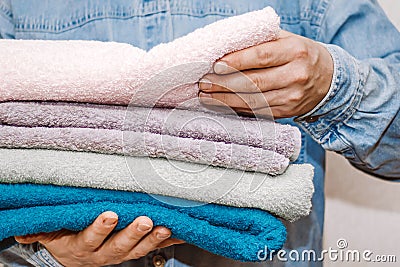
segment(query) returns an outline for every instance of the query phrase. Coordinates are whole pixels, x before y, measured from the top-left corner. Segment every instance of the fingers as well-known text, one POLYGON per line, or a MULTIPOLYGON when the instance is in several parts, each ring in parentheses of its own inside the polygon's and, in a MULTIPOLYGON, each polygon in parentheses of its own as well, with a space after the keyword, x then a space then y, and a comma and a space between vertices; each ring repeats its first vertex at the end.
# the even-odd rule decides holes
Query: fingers
POLYGON ((143 216, 137 218, 129 225, 124 229, 118 232, 111 234, 117 223, 119 217, 113 212, 104 212, 89 226, 84 230, 80 232, 74 232, 66 230, 62 230, 50 233, 42 233, 33 235, 21 236, 16 237, 16 240, 26 244, 36 242, 44 242, 45 246, 60 263, 72 266, 101 266, 120 263, 132 259, 137 259, 146 255, 153 250, 175 244, 183 243, 183 241, 175 239, 170 239, 171 231, 164 227, 158 226, 153 229, 153 223, 150 218, 143 216))
POLYGON ((204 76, 199 82, 199 89, 204 92, 260 92, 261 90, 255 82, 254 83, 248 73, 237 72, 229 75, 221 75, 209 74, 204 76))
POLYGON ((199 97, 201 103, 207 106, 228 106, 240 114, 245 114, 247 115, 252 114, 264 117, 271 117, 271 115, 276 118, 295 116, 303 106, 304 91, 300 87, 296 89, 292 88, 286 88, 268 91, 268 92, 249 94, 227 93, 206 93, 200 92, 199 97))
POLYGON ((264 92, 280 88, 286 87, 292 83, 295 77, 294 75, 289 75, 293 70, 293 64, 288 64, 283 66, 257 70, 252 70, 225 75, 207 74, 199 81, 199 89, 204 92, 225 92, 248 93, 255 93, 264 92))
POLYGON ((325 97, 329 90, 333 75, 333 62, 330 54, 325 47, 312 40, 282 30, 278 39, 226 55, 214 64, 214 73, 205 75, 199 83, 200 91, 199 95, 201 102, 209 107, 231 107, 236 113, 257 114, 262 110, 265 114, 272 112, 275 117, 289 117, 301 115, 311 111, 325 97))
POLYGON ((171 231, 164 227, 158 226, 154 228, 154 229, 150 234, 140 241, 132 250, 129 254, 128 258, 131 259, 137 259, 146 255, 150 252, 158 248, 161 243, 166 240, 171 236, 171 231))
POLYGON ((118 220, 118 216, 114 212, 108 211, 99 215, 95 221, 89 226, 85 229, 77 234, 74 239, 74 243, 76 244, 78 250, 85 251, 93 251, 100 247, 109 234, 110 234, 117 224, 118 220))
POLYGON ((142 216, 137 218, 128 226, 107 240, 97 252, 95 253, 101 262, 117 262, 121 260, 127 261, 125 260, 137 259, 147 255, 147 254, 155 249, 184 242, 182 241, 173 239, 168 240, 171 235, 171 231, 164 227, 158 226, 153 229, 153 223, 148 217, 142 216))
POLYGON ((276 95, 274 91, 271 96, 268 92, 264 93, 246 94, 232 93, 206 93, 200 92, 199 96, 201 103, 207 106, 228 106, 235 110, 255 110, 268 107, 274 105, 278 105, 283 103, 284 99, 273 99, 276 95))
POLYGON ((144 216, 142 216, 137 218, 129 225, 127 227, 111 237, 103 246, 99 253, 106 255, 125 255, 129 253, 145 236, 151 231, 153 227, 153 223, 151 219, 144 216))
POLYGON ((297 43, 293 37, 294 35, 286 33, 281 34, 279 39, 251 47, 235 52, 226 55, 216 62, 213 68, 215 73, 220 74, 226 74, 244 70, 280 66, 290 62, 295 56, 299 48, 297 43))

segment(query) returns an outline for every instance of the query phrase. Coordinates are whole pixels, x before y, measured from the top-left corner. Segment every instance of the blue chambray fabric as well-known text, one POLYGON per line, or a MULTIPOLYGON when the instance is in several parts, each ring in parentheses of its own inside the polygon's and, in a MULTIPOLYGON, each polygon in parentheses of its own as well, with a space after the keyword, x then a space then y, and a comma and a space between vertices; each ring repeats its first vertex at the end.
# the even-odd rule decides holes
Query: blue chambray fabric
MULTIPOLYGON (((327 97, 312 111, 296 119, 284 119, 279 121, 296 125, 302 127, 302 149, 297 163, 308 162, 316 168, 314 182, 316 190, 313 199, 313 208, 310 215, 292 224, 287 224, 288 232, 287 250, 294 249, 300 252, 307 249, 313 249, 318 253, 322 248, 322 236, 324 217, 324 148, 342 153, 356 167, 383 177, 400 177, 399 154, 400 127, 399 123, 400 91, 400 35, 374 0, 342 0, 226 0, 204 1, 176 0, 115 0, 111 1, 91 0, 82 1, 40 0, 0 0, 0 36, 4 38, 61 40, 70 39, 112 41, 128 43, 147 50, 160 43, 167 42, 220 19, 259 9, 269 5, 275 9, 281 18, 281 28, 326 44, 335 64, 335 71, 332 84, 327 97)), ((172 254, 170 248, 167 253, 194 266, 254 266, 250 264, 242 264, 223 259, 191 247, 185 248, 177 247, 172 254)), ((289 260, 285 262, 275 259, 274 263, 265 263, 264 266, 321 266, 322 262, 298 262, 289 260)), ((145 266, 128 263, 123 266, 145 266)))

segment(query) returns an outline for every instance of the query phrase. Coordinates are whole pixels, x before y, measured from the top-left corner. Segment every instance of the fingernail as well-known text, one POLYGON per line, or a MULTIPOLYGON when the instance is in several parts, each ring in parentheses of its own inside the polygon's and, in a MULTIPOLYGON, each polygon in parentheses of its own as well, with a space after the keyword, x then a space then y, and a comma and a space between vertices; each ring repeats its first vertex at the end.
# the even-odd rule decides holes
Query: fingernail
POLYGON ((107 226, 109 226, 113 225, 117 222, 118 218, 110 217, 109 218, 105 218, 103 221, 103 224, 107 226))
POLYGON ((151 228, 151 226, 147 224, 143 223, 139 223, 137 229, 140 231, 145 232, 150 230, 151 228))
POLYGON ((157 233, 157 235, 156 235, 158 239, 165 239, 171 236, 169 235, 171 234, 163 233, 157 233))
POLYGON ((211 94, 203 93, 205 92, 200 92, 199 95, 200 102, 207 105, 211 105, 213 102, 211 94))
POLYGON ((199 97, 202 98, 212 98, 211 94, 203 92, 199 92, 199 97))
POLYGON ((199 83, 199 87, 202 91, 203 90, 211 89, 212 85, 212 82, 209 80, 204 78, 200 80, 199 83))
POLYGON ((228 71, 228 66, 226 62, 224 61, 219 61, 215 63, 213 67, 215 73, 220 74, 222 74, 228 71))

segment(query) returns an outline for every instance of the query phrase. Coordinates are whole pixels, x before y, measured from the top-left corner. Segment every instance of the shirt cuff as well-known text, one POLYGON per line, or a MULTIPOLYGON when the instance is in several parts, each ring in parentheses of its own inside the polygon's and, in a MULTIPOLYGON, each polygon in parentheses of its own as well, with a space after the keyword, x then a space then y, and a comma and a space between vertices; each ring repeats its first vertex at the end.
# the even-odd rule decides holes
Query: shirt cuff
POLYGON ((19 254, 28 262, 35 266, 44 267, 63 267, 50 253, 42 244, 38 243, 34 243, 29 245, 24 245, 18 244, 17 247, 18 245, 19 254))
MULTIPOLYGON (((295 121, 319 143, 324 144, 334 135, 338 138, 336 133, 341 124, 347 121, 354 113, 360 104, 362 97, 362 91, 367 77, 368 69, 360 63, 343 49, 335 45, 323 44, 329 52, 332 58, 334 66, 333 76, 329 90, 327 94, 321 102, 311 111, 294 119, 295 121)), ((334 148, 330 147, 329 149, 339 151, 349 147, 342 139, 341 142, 334 142, 340 146, 334 148)))

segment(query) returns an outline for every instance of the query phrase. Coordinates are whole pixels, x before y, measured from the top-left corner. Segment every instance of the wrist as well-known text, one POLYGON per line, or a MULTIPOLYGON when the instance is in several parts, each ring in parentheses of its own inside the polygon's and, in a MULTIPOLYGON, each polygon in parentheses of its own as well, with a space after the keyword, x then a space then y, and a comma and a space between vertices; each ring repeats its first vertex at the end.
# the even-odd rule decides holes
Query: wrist
POLYGON ((65 267, 50 253, 51 252, 47 250, 45 246, 40 243, 37 243, 37 251, 36 253, 41 260, 47 265, 45 266, 58 267, 65 267))
MULTIPOLYGON (((343 49, 335 45, 329 45, 323 44, 329 52, 333 60, 333 76, 327 95, 309 112, 294 119, 301 127, 312 135, 319 143, 323 143, 329 133, 340 127, 341 124, 346 121, 352 116, 359 105, 361 100, 363 87, 368 71, 354 58, 343 49)), ((342 147, 337 150, 344 149, 342 147)))

